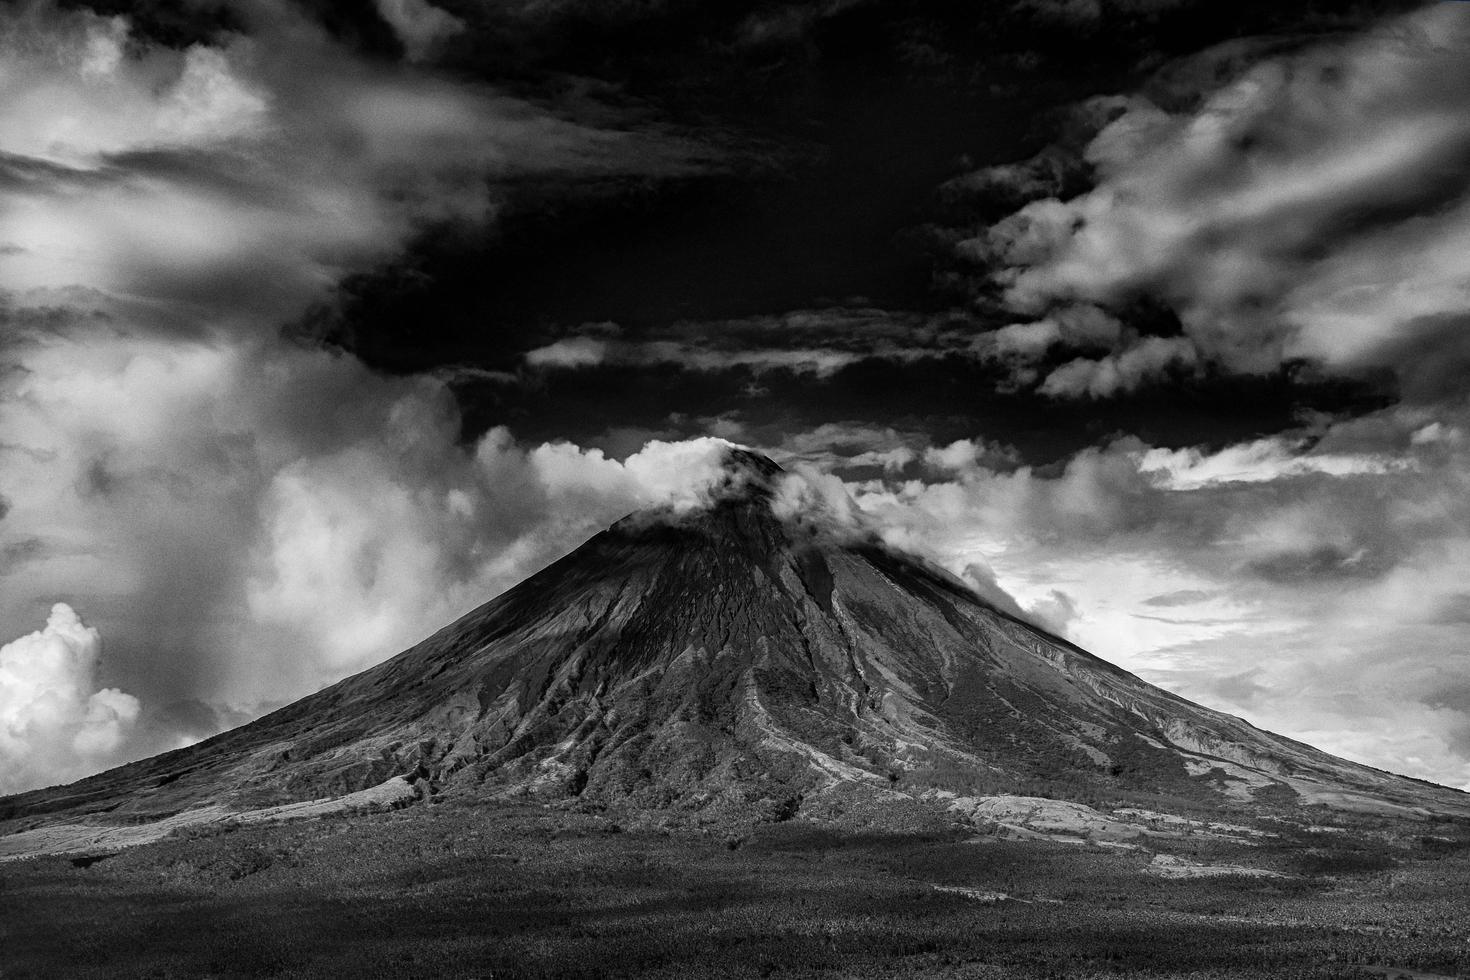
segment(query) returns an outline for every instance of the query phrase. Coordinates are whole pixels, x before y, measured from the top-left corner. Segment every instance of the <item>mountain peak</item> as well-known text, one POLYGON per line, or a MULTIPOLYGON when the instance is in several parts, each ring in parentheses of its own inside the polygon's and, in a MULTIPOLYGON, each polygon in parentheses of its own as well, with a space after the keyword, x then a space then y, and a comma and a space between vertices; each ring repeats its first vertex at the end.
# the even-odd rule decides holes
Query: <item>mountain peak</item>
POLYGON ((953 809, 955 794, 1081 795, 1145 806, 1166 798, 1225 813, 1309 803, 1398 815, 1470 812, 1465 796, 1345 762, 1170 694, 996 607, 938 570, 863 533, 811 485, 752 449, 722 443, 683 463, 695 492, 679 503, 638 513, 402 654, 233 732, 64 787, 14 797, 0 804, 0 818, 113 811, 116 818, 162 816, 201 806, 267 807, 358 792, 408 778, 424 795, 578 800, 580 805, 644 810, 715 811, 775 820, 867 800, 878 812, 909 805, 953 809))
POLYGON ((780 479, 785 475, 784 469, 768 457, 745 447, 731 444, 724 447, 717 460, 717 468, 701 496, 712 506, 724 503, 768 503, 776 496, 780 479))
POLYGON ((785 473, 784 469, 767 456, 745 447, 731 444, 726 448, 721 459, 722 468, 730 485, 745 488, 761 488, 770 491, 774 482, 785 473))

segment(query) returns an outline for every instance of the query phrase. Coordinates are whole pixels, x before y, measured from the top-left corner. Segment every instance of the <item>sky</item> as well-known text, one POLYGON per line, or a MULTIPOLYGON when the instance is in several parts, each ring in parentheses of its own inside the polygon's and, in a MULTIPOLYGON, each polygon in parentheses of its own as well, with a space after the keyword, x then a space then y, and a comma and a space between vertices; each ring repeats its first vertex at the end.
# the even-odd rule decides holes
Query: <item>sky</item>
POLYGON ((233 727, 391 656, 547 564, 630 510, 695 494, 727 440, 767 452, 820 497, 1080 645, 1182 696, 1367 764, 1470 790, 1470 3, 1215 4, 1204 0, 781 0, 758 3, 406 0, 347 5, 324 0, 23 0, 0 10, 0 793, 66 781, 233 727))

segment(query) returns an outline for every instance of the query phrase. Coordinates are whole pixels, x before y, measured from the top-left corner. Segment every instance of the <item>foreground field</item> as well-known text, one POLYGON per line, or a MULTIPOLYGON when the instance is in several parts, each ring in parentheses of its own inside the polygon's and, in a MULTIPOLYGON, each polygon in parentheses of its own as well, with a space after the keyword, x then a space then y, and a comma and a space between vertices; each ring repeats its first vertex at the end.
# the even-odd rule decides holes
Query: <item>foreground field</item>
POLYGON ((1434 826, 1408 837, 1366 824, 1308 832, 1290 827, 1255 847, 1184 838, 1149 850, 996 839, 955 831, 891 835, 836 832, 794 820, 745 831, 621 827, 613 818, 528 807, 480 807, 448 803, 405 811, 284 825, 212 829, 207 835, 166 840, 95 862, 48 858, 0 864, 0 976, 5 977, 587 977, 620 976, 1067 977, 1146 976, 1311 978, 1464 975, 1470 971, 1470 856, 1463 828, 1434 826), (1255 872, 1177 876, 1156 873, 1162 867, 1248 868, 1255 872))

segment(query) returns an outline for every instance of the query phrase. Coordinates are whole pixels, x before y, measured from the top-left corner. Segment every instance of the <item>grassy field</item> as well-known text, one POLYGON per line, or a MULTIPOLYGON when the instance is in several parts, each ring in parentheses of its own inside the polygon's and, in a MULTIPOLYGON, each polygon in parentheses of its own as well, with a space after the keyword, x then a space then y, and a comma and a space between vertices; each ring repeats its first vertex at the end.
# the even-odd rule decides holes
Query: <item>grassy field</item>
POLYGON ((1470 850, 1443 828, 1395 838, 1368 826, 1320 834, 1288 834, 1259 848, 1181 839, 1167 849, 1183 857, 1275 869, 1294 877, 1165 880, 1147 873, 1146 852, 1086 846, 979 839, 959 830, 893 835, 838 832, 795 820, 744 830, 621 826, 609 817, 526 807, 485 807, 448 803, 392 813, 226 831, 139 847, 86 866, 55 857, 0 865, 0 978, 35 977, 702 977, 803 976, 846 977, 1382 977, 1386 965, 1449 977, 1470 974, 1470 850))

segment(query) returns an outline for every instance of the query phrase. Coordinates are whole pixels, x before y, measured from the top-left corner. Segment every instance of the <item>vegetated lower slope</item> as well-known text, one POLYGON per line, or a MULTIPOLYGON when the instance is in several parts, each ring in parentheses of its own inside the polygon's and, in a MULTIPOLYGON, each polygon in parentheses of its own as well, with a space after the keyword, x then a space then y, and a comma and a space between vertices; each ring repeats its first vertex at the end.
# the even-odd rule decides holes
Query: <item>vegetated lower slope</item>
POLYGON ((426 793, 490 797, 577 798, 590 806, 710 811, 759 820, 818 813, 835 793, 899 808, 952 794, 1023 793, 1115 801, 1186 797, 1221 812, 1310 803, 1397 813, 1470 813, 1465 794, 1357 765, 1174 696, 990 605, 944 572, 862 536, 772 509, 782 472, 766 458, 732 449, 724 482, 701 509, 628 517, 536 575, 398 656, 250 724, 196 745, 76 782, 0 800, 0 817, 17 827, 90 813, 137 820, 212 804, 251 807, 346 794, 407 774, 426 793))
POLYGON ((431 976, 437 978, 831 978, 991 980, 1163 980, 1371 980, 1401 974, 1431 980, 1470 976, 1470 828, 1436 827, 1457 834, 1392 841, 1350 827, 1364 818, 1341 814, 1327 833, 1300 828, 1250 846, 1190 837, 1160 845, 1184 857, 1264 866, 1290 877, 1168 877, 1149 873, 1160 857, 1124 849, 1002 840, 947 826, 918 833, 853 832, 798 820, 730 828, 624 823, 620 815, 570 812, 567 808, 485 803, 461 798, 403 811, 293 825, 223 826, 192 832, 95 862, 57 857, 0 865, 5 914, 0 916, 0 960, 7 978, 287 978, 431 976))

